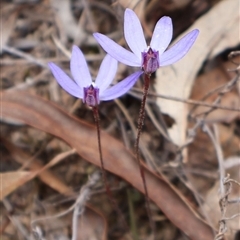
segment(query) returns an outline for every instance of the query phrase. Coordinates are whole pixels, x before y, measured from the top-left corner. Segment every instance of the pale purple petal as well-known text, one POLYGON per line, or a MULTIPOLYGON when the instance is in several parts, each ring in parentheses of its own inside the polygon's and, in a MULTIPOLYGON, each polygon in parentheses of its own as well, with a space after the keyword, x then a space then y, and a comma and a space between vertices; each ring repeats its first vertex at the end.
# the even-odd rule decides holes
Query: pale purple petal
POLYGON ((73 46, 72 50, 72 54, 70 63, 70 67, 72 75, 77 84, 82 88, 89 86, 92 82, 92 79, 84 56, 82 52, 77 46, 73 46))
POLYGON ((124 20, 124 35, 127 43, 130 48, 136 56, 140 59, 141 59, 141 53, 145 50, 147 49, 146 41, 144 35, 142 27, 140 21, 135 13, 135 12, 130 9, 126 9, 125 11, 124 20))
POLYGON ((159 54, 162 54, 166 49, 170 43, 172 36, 173 31, 172 22, 171 18, 169 17, 164 16, 158 21, 154 29, 153 35, 150 43, 150 47, 154 50, 159 51, 159 54))
POLYGON ((97 77, 95 81, 96 86, 100 89, 100 94, 110 85, 114 78, 116 74, 117 70, 118 62, 108 54, 107 54, 103 60, 100 67, 97 77))
POLYGON ((114 58, 120 62, 130 66, 136 67, 140 67, 141 65, 141 59, 139 59, 136 55, 129 51, 125 49, 112 40, 106 36, 102 34, 98 33, 94 33, 93 35, 97 41, 106 52, 114 58))
POLYGON ((83 89, 76 84, 63 70, 53 63, 49 62, 48 65, 52 73, 59 84, 62 88, 70 94, 78 98, 83 98, 83 89))
POLYGON ((160 56, 160 66, 164 66, 172 64, 176 62, 186 55, 186 54, 190 49, 195 41, 199 33, 199 30, 195 29, 186 35, 182 38, 174 45, 160 56))
POLYGON ((100 100, 105 100, 103 101, 111 100, 117 98, 121 96, 130 90, 130 89, 136 82, 140 76, 143 72, 144 71, 139 71, 132 74, 126 78, 115 85, 111 87, 110 88, 105 90, 100 96, 100 100))

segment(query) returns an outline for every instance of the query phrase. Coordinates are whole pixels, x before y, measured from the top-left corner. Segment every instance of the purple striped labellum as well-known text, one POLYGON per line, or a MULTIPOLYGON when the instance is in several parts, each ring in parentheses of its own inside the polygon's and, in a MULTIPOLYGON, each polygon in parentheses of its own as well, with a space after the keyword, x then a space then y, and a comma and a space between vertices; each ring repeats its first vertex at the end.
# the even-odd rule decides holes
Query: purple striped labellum
POLYGON ((142 52, 142 70, 143 70, 145 74, 150 74, 154 72, 158 69, 160 65, 159 56, 159 52, 154 50, 153 51, 151 47, 148 47, 148 50, 146 52, 142 52))
POLYGON ((95 106, 99 105, 100 101, 99 96, 99 88, 93 86, 96 84, 92 83, 89 87, 85 87, 83 88, 84 92, 83 101, 85 103, 90 107, 97 107, 95 106))

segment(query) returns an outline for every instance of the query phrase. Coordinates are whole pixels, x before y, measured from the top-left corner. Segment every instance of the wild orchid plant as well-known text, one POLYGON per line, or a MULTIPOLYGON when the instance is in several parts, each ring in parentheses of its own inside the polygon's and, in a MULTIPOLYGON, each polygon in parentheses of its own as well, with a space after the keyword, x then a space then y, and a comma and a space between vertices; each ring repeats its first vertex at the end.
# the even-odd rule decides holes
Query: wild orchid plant
POLYGON ((144 71, 144 83, 143 98, 140 110, 138 124, 138 131, 135 143, 135 148, 137 161, 138 161, 143 182, 146 198, 148 213, 151 223, 153 229, 154 225, 151 219, 151 214, 149 204, 148 192, 147 190, 143 167, 140 163, 139 150, 139 144, 140 136, 144 122, 145 111, 145 105, 148 92, 151 74, 155 72, 160 67, 172 64, 184 57, 190 49, 195 41, 199 33, 197 29, 193 30, 182 38, 174 45, 171 48, 167 49, 172 39, 173 27, 171 18, 166 16, 162 17, 156 24, 153 33, 149 46, 147 46, 142 27, 140 21, 135 13, 130 9, 126 9, 124 17, 124 35, 127 43, 132 52, 125 49, 103 34, 97 33, 92 34, 105 51, 118 61, 130 66, 139 67, 144 71))
POLYGON ((92 108, 97 128, 98 138, 98 144, 102 171, 106 189, 109 193, 109 188, 107 182, 104 167, 101 146, 98 107, 100 101, 105 101, 117 98, 126 93, 135 83, 142 73, 144 73, 144 83, 143 98, 140 110, 138 124, 138 131, 135 143, 136 158, 139 164, 141 174, 146 198, 148 214, 151 222, 152 228, 154 228, 150 211, 148 194, 143 167, 140 163, 139 150, 139 142, 144 120, 145 113, 144 110, 150 82, 151 75, 160 67, 169 65, 176 62, 186 55, 194 43, 198 35, 199 31, 196 29, 190 32, 182 38, 174 45, 171 48, 167 49, 172 39, 173 28, 171 18, 164 16, 156 23, 149 46, 147 46, 142 27, 137 15, 130 9, 126 9, 124 17, 124 35, 127 43, 132 52, 125 49, 103 34, 97 33, 93 34, 97 41, 108 54, 104 59, 102 63, 96 80, 93 82, 84 57, 82 52, 77 46, 73 46, 72 55, 70 65, 71 71, 74 81, 60 68, 52 62, 48 64, 54 76, 63 89, 72 95, 83 100, 88 106, 92 108), (139 67, 141 69, 113 86, 109 87, 117 71, 117 60, 127 65, 134 67, 139 67))
POLYGON ((114 78, 116 74, 118 62, 113 58, 109 55, 106 55, 102 62, 97 76, 95 81, 93 83, 86 61, 82 52, 77 46, 73 46, 71 59, 70 64, 71 73, 73 77, 74 81, 60 68, 56 64, 52 63, 48 64, 54 76, 58 82, 61 87, 70 94, 75 97, 79 98, 90 107, 92 108, 95 121, 97 129, 98 143, 99 152, 101 167, 103 178, 107 193, 115 209, 119 214, 124 225, 126 225, 121 213, 114 200, 111 193, 107 180, 104 165, 101 144, 100 132, 98 106, 100 103, 100 101, 106 101, 114 99, 119 97, 126 93, 132 87, 143 72, 141 70, 134 73, 129 76, 123 80, 113 86, 109 87, 114 78))

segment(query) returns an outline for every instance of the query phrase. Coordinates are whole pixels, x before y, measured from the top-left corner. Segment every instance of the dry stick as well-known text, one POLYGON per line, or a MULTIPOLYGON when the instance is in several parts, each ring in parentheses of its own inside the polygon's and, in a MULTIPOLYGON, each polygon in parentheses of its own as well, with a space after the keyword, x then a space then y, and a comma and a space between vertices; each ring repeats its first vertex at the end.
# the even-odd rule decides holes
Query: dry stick
MULTIPOLYGON (((197 123, 194 128, 196 130, 199 126, 203 125, 206 118, 211 112, 218 108, 234 111, 236 111, 240 112, 240 109, 227 108, 219 107, 219 105, 224 95, 228 92, 232 90, 232 89, 237 83, 240 79, 240 72, 236 71, 236 76, 223 87, 222 86, 222 90, 218 93, 218 96, 214 101, 209 107, 211 107, 210 109, 202 113, 201 113, 203 116, 201 120, 198 120, 197 118, 197 123)), ((193 139, 194 138, 189 138, 184 146, 182 146, 181 149, 184 147, 185 147, 191 143, 193 139)), ((197 114, 195 117, 191 117, 196 119, 200 114, 197 114)), ((198 105, 202 105, 204 104, 200 104, 198 105)))
MULTIPOLYGON (((219 102, 220 104, 221 100, 225 93, 229 92, 236 84, 239 80, 239 73, 237 73, 235 77, 229 82, 223 86, 222 86, 216 89, 218 90, 222 89, 221 90, 218 94, 218 96, 215 100, 213 104, 210 105, 211 109, 208 110, 201 114, 203 114, 202 120, 198 119, 197 118, 197 122, 193 129, 194 133, 198 127, 202 126, 203 130, 208 134, 213 143, 214 147, 216 151, 217 157, 219 163, 220 175, 220 185, 221 195, 223 196, 220 200, 220 205, 222 201, 223 202, 227 195, 225 193, 224 187, 222 181, 224 181, 224 174, 225 176, 223 156, 222 150, 218 141, 218 137, 216 125, 214 125, 215 137, 214 135, 211 131, 209 127, 205 124, 205 120, 208 114, 209 114, 217 108, 222 108, 224 107, 219 107, 219 102)), ((220 233, 216 236, 215 240, 221 240, 223 236, 226 231, 225 227, 225 223, 222 218, 219 222, 220 225, 219 230, 220 233)), ((179 150, 185 147, 191 143, 194 138, 194 136, 190 136, 187 141, 179 150)), ((230 110, 234 111, 236 110, 240 111, 237 109, 233 109, 229 108, 226 110, 230 110)), ((203 105, 202 103, 198 105, 203 105)), ((215 90, 211 91, 212 92, 215 90)))
POLYGON ((165 130, 168 129, 164 126, 161 126, 161 124, 159 124, 159 120, 154 116, 153 112, 150 107, 149 104, 146 104, 145 108, 147 113, 153 124, 163 137, 170 142, 172 142, 172 141, 169 136, 167 131, 165 130))
POLYGON ((40 227, 36 226, 38 227, 34 227, 36 228, 32 230, 32 233, 35 240, 45 240, 47 239, 43 238, 43 232, 40 227))
MULTIPOLYGON (((197 114, 195 117, 199 115, 203 115, 201 114, 207 115, 209 114, 217 108, 218 108, 217 105, 219 105, 220 104, 222 99, 224 95, 232 90, 232 89, 237 83, 240 79, 240 77, 238 73, 232 80, 228 82, 222 90, 218 93, 218 97, 215 100, 213 105, 214 105, 217 107, 212 107, 212 108, 204 112, 197 114)), ((238 109, 238 113, 240 110, 240 109, 238 109)))
MULTIPOLYGON (((4 198, 2 201, 3 204, 7 211, 7 215, 10 220, 12 223, 18 230, 24 238, 25 239, 30 240, 29 234, 27 230, 20 220, 14 215, 14 210, 10 202, 7 198, 4 198)), ((20 237, 20 234, 19 235, 20 237)))
POLYGON ((214 123, 213 127, 215 134, 215 136, 207 125, 204 125, 204 129, 207 134, 208 134, 210 138, 213 143, 216 153, 219 165, 220 179, 219 178, 220 187, 220 191, 221 197, 219 202, 221 211, 221 218, 219 221, 219 229, 217 235, 215 236, 215 240, 222 240, 227 230, 225 215, 227 208, 228 203, 229 205, 228 198, 228 197, 231 192, 231 183, 226 181, 229 179, 229 176, 225 177, 225 171, 223 162, 224 162, 222 150, 219 141, 218 137, 218 133, 216 125, 214 123))
MULTIPOLYGON (((203 104, 204 103, 206 102, 202 102, 206 100, 211 96, 224 88, 225 88, 226 84, 222 84, 221 86, 215 88, 204 95, 200 100, 203 104)), ((191 115, 199 105, 200 104, 195 104, 197 105, 194 105, 189 113, 189 115, 191 115)), ((210 104, 211 105, 212 105, 213 108, 214 106, 215 105, 210 104)), ((208 104, 207 102, 206 104, 208 104)))
POLYGON ((27 54, 15 48, 7 46, 5 46, 4 45, 3 50, 14 55, 18 56, 27 60, 28 62, 33 63, 44 68, 47 68, 47 64, 41 61, 36 58, 35 58, 29 54, 27 54))
MULTIPOLYGON (((221 101, 221 100, 225 93, 229 92, 236 84, 239 80, 239 73, 237 73, 237 75, 229 82, 220 88, 216 88, 219 90, 220 89, 222 90, 218 93, 218 97, 215 100, 210 109, 202 113, 203 115, 202 119, 197 119, 197 122, 193 129, 194 133, 198 127, 202 126, 203 130, 208 134, 213 143, 214 147, 216 151, 217 157, 219 163, 220 177, 220 185, 221 195, 224 195, 224 187, 222 183, 222 181, 224 178, 225 173, 223 165, 223 157, 222 150, 219 144, 217 136, 214 136, 209 127, 205 124, 205 120, 208 115, 209 114, 217 108, 219 108, 218 106, 221 101)), ((194 134, 193 136, 190 136, 185 144, 178 149, 181 150, 192 142, 194 138, 194 134)), ((216 126, 214 125, 215 134, 217 131, 216 126)), ((232 109, 226 109, 229 110, 234 110, 232 109)))
POLYGON ((127 230, 129 229, 124 218, 122 213, 119 208, 114 198, 113 197, 107 180, 106 173, 104 166, 102 150, 101 144, 100 127, 100 119, 98 109, 97 107, 92 107, 94 118, 96 125, 97 131, 98 145, 101 168, 103 179, 107 194, 112 205, 114 209, 118 214, 122 223, 123 227, 127 230))
POLYGON ((228 201, 229 194, 231 193, 232 189, 232 183, 227 181, 229 180, 229 175, 228 174, 227 177, 223 179, 223 183, 225 187, 224 195, 222 195, 219 201, 220 208, 221 212, 221 218, 219 221, 219 227, 218 232, 215 237, 214 240, 222 240, 224 239, 224 235, 227 231, 226 218, 225 220, 226 209, 229 202, 228 201))
MULTIPOLYGON (((222 108, 223 110, 223 107, 220 107, 218 106, 221 101, 223 97, 227 92, 231 91, 234 86, 236 85, 240 78, 240 74, 237 72, 236 71, 236 76, 229 82, 228 82, 218 94, 218 96, 215 100, 211 106, 212 108, 202 113, 200 114, 204 116, 201 118, 203 119, 199 120, 197 118, 197 122, 195 126, 194 127, 195 130, 200 126, 202 125, 203 126, 206 118, 211 112, 218 108, 222 108)), ((180 149, 181 149, 185 147, 191 143, 193 139, 193 137, 190 137, 187 141, 180 149)), ((238 111, 239 113, 240 109, 230 109, 224 108, 227 110, 238 111)), ((199 114, 197 114, 194 118, 198 117, 199 114)))
POLYGON ((78 238, 78 221, 79 215, 82 215, 84 211, 86 203, 90 196, 93 188, 99 180, 100 178, 99 172, 94 172, 89 178, 88 182, 82 187, 79 195, 76 201, 74 210, 73 214, 72 223, 72 240, 77 240, 78 238))
MULTIPOLYGON (((240 108, 234 108, 226 106, 224 106, 217 104, 213 103, 215 104, 207 103, 202 101, 198 101, 190 99, 183 99, 178 97, 168 96, 152 92, 149 92, 149 95, 155 97, 171 100, 173 101, 182 102, 193 105, 205 106, 208 107, 221 109, 226 110, 239 112, 240 110, 240 108)), ((135 97, 140 98, 139 95, 135 94, 135 92, 140 92, 142 91, 136 88, 132 88, 132 90, 128 93, 131 95, 135 97)), ((154 103, 155 101, 148 100, 150 101, 154 103)))
POLYGON ((144 125, 145 113, 145 106, 148 93, 149 86, 150 82, 150 75, 146 74, 144 76, 144 82, 143 97, 139 113, 138 126, 138 130, 136 139, 135 144, 135 152, 137 161, 139 165, 140 172, 144 187, 146 203, 147 207, 147 211, 149 218, 151 227, 153 232, 154 237, 155 239, 155 225, 153 221, 151 212, 150 207, 150 202, 147 189, 144 171, 143 165, 142 167, 140 159, 139 145, 140 137, 143 125, 144 125))

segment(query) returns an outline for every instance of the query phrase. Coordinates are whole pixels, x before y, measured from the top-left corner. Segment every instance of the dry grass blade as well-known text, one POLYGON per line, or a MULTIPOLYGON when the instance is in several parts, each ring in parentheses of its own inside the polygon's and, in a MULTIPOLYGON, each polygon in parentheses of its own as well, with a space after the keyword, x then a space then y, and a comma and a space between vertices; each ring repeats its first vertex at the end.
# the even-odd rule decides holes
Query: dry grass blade
POLYGON ((1 184, 0 193, 0 199, 1 201, 9 194, 25 183, 31 179, 35 176, 35 174, 34 172, 26 171, 14 171, 12 172, 0 173, 1 184))
POLYGON ((75 205, 73 213, 72 224, 73 225, 72 229, 72 240, 76 240, 80 238, 79 237, 81 231, 77 230, 79 229, 79 225, 78 220, 81 214, 82 216, 83 214, 86 203, 89 199, 90 198, 92 189, 97 183, 100 179, 100 175, 99 172, 94 172, 89 178, 87 183, 83 186, 82 187, 79 195, 74 205, 75 205))
MULTIPOLYGON (((45 183, 50 187, 54 189, 60 193, 70 196, 74 195, 74 193, 71 188, 67 186, 54 174, 50 170, 46 169, 43 172, 42 170, 44 167, 39 159, 34 159, 28 166, 28 167, 34 174, 27 180, 30 180, 35 177, 38 176, 41 180, 41 181, 45 183)), ((32 158, 22 150, 15 146, 10 142, 5 139, 1 139, 2 143, 8 150, 11 154, 15 160, 17 162, 23 165, 26 164, 26 161, 32 158)), ((57 157, 59 160, 58 156, 57 157)))
MULTIPOLYGON (((2 108, 2 118, 7 119, 18 120, 62 139, 74 148, 85 159, 93 164, 100 166, 97 143, 95 140, 95 127, 82 121, 77 119, 50 102, 39 97, 31 95, 25 92, 15 92, 2 92, 1 104, 2 108)), ((162 210, 169 220, 184 232, 188 236, 192 239, 201 240, 209 240, 213 238, 211 228, 200 219, 187 203, 188 202, 163 176, 159 177, 153 173, 144 165, 145 176, 149 194, 149 198, 162 210)), ((102 140, 102 148, 105 159, 105 169, 124 179, 140 191, 144 192, 142 181, 139 172, 138 166, 134 159, 133 154, 129 151, 117 140, 104 132, 101 132, 102 140)))

